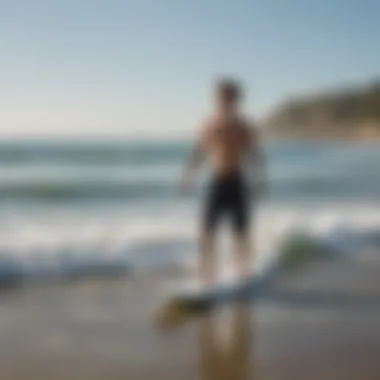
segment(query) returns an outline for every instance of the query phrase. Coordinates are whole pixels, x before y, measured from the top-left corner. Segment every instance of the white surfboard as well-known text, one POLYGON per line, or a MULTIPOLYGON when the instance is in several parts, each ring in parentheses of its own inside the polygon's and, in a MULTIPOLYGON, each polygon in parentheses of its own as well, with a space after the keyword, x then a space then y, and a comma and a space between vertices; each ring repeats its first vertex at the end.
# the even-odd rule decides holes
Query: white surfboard
POLYGON ((235 279, 219 282, 215 285, 206 287, 196 282, 181 284, 174 284, 166 293, 160 308, 158 317, 161 322, 170 324, 193 315, 209 311, 218 305, 228 302, 232 302, 242 300, 249 300, 255 297, 263 288, 272 272, 277 268, 273 265, 263 270, 257 271, 253 271, 249 278, 242 281, 235 279))

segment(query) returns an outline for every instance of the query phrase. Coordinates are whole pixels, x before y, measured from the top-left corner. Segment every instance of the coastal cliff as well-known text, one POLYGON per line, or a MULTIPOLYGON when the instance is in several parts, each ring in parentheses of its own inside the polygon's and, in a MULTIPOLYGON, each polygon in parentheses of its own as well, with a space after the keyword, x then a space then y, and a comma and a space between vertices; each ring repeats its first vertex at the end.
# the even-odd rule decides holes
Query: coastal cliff
POLYGON ((315 94, 303 95, 285 100, 272 111, 264 121, 265 133, 269 138, 280 139, 317 138, 360 139, 380 139, 380 79, 365 86, 354 86, 332 90, 315 94))

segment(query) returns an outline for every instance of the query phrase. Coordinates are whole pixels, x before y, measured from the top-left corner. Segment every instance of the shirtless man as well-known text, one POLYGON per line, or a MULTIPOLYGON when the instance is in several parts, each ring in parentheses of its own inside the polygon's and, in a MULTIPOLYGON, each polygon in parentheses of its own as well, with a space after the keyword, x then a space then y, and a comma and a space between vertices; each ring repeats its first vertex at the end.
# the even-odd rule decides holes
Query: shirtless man
POLYGON ((242 90, 236 81, 228 79, 222 79, 215 86, 215 97, 216 109, 213 116, 206 120, 203 124, 200 135, 186 165, 182 181, 182 188, 186 190, 193 180, 196 169, 203 163, 205 158, 209 159, 213 174, 209 185, 203 212, 201 234, 199 244, 199 259, 198 263, 199 275, 202 281, 207 284, 213 284, 216 279, 216 261, 214 245, 216 227, 222 217, 227 216, 232 223, 234 233, 236 249, 236 269, 240 278, 244 279, 251 274, 250 223, 250 213, 251 199, 256 197, 264 188, 265 182, 265 173, 264 162, 257 133, 252 123, 241 114, 240 105, 242 95, 242 90), (245 174, 247 166, 257 185, 252 187, 249 180, 245 174))

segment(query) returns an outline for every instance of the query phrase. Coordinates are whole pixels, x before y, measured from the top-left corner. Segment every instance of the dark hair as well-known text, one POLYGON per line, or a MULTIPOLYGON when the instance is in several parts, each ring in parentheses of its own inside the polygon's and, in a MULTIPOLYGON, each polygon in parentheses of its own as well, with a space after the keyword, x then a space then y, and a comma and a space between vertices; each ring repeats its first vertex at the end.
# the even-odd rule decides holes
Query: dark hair
POLYGON ((221 94, 227 99, 236 101, 241 99, 243 95, 243 91, 240 84, 236 80, 229 78, 222 78, 217 81, 216 87, 217 91, 221 94))

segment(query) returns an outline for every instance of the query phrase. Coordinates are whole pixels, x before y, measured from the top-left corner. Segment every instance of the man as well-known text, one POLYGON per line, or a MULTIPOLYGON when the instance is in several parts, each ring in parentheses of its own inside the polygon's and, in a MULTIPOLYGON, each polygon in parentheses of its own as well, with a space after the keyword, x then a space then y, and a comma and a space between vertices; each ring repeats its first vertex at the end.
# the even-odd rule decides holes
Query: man
POLYGON ((232 79, 222 79, 215 85, 215 111, 213 116, 206 120, 203 124, 200 135, 186 165, 182 182, 182 188, 187 189, 193 179, 195 171, 206 158, 208 158, 212 169, 212 178, 210 182, 203 211, 199 249, 199 259, 198 263, 199 275, 202 281, 207 284, 216 282, 215 231, 222 217, 227 216, 232 223, 236 247, 236 269, 240 278, 244 279, 251 274, 250 223, 250 213, 251 199, 258 195, 257 181, 263 186, 265 178, 264 164, 257 132, 253 124, 241 114, 240 106, 243 94, 240 85, 232 79), (249 180, 245 174, 247 167, 251 167, 254 163, 254 170, 249 170, 254 176, 256 184, 254 190, 250 185, 249 180))

